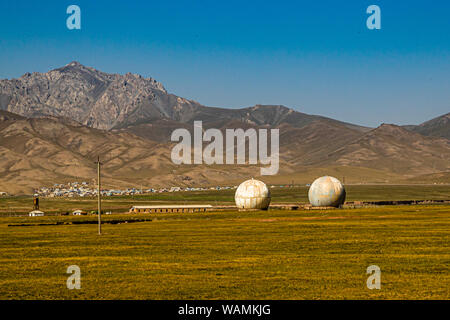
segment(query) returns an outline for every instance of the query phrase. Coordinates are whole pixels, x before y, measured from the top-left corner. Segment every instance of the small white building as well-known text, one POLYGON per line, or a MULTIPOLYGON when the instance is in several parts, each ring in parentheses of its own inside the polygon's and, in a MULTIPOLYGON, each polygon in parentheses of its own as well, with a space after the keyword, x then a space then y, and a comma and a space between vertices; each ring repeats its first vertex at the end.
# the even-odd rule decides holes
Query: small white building
POLYGON ((71 213, 74 215, 87 215, 87 212, 86 212, 82 210, 76 210, 71 213))
POLYGON ((34 210, 30 212, 29 211, 29 215, 30 217, 35 216, 44 216, 44 212, 38 210, 34 210))

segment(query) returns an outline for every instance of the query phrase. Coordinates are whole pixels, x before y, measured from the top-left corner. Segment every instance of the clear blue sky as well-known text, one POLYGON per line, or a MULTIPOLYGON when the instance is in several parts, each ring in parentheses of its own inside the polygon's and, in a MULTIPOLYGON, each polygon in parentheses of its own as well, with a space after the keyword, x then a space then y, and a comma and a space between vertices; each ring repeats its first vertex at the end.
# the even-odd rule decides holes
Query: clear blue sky
POLYGON ((103 71, 114 73, 130 72, 152 77, 163 83, 169 92, 198 101, 204 105, 234 108, 263 104, 282 104, 303 112, 322 115, 364 125, 377 126, 381 123, 416 124, 450 111, 450 0, 422 1, 348 1, 254 1, 250 0, 202 1, 130 1, 75 0, 71 1, 10 1, 2 0, 0 4, 0 78, 16 78, 29 71, 45 72, 75 60, 103 71), (381 7, 382 30, 368 30, 366 26, 366 7, 375 3, 381 7), (72 3, 81 7, 81 30, 68 30, 66 26, 66 9, 72 3))

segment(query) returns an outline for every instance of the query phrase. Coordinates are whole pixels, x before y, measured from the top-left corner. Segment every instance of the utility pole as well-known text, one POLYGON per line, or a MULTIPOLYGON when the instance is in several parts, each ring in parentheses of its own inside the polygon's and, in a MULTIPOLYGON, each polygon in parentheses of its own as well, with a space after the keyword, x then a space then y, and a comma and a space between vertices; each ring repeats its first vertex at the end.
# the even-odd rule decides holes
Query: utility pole
POLYGON ((101 164, 99 156, 98 157, 97 165, 98 173, 98 234, 101 235, 101 181, 100 168, 101 164))

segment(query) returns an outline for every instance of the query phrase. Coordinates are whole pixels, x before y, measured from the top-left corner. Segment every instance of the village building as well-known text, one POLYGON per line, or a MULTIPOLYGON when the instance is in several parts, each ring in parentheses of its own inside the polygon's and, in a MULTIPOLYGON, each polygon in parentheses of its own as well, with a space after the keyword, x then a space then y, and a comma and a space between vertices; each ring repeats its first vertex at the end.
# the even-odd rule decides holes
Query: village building
POLYGON ((30 212, 29 211, 29 216, 31 217, 40 216, 44 216, 44 212, 43 212, 39 210, 34 210, 30 212))
POLYGON ((72 215, 87 215, 87 212, 86 212, 82 210, 76 210, 72 212, 72 215))
POLYGON ((213 207, 210 205, 149 205, 147 206, 134 206, 130 208, 130 213, 186 213, 201 212, 205 212, 213 207))

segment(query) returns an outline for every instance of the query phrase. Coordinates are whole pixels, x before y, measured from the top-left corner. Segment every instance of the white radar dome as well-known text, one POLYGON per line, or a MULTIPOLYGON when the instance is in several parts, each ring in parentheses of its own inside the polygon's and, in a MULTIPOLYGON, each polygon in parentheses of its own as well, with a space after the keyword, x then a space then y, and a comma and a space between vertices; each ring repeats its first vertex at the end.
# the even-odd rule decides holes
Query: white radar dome
POLYGON ((317 178, 311 185, 309 189, 308 196, 311 205, 316 207, 323 206, 327 206, 338 207, 344 203, 346 195, 345 189, 341 182, 337 179, 333 177, 329 176, 322 176, 324 177, 317 178))
POLYGON ((271 199, 270 191, 265 183, 261 181, 253 179, 242 182, 237 189, 235 194, 235 198, 236 206, 240 209, 268 209, 271 199))

